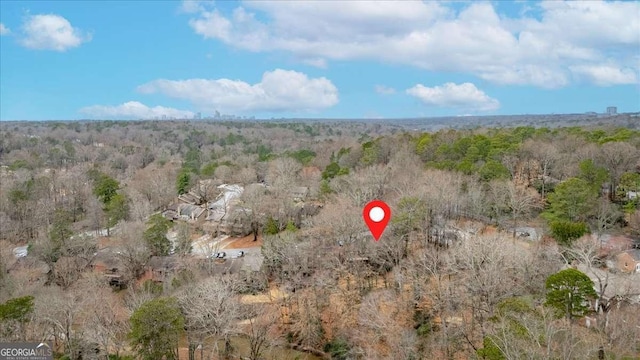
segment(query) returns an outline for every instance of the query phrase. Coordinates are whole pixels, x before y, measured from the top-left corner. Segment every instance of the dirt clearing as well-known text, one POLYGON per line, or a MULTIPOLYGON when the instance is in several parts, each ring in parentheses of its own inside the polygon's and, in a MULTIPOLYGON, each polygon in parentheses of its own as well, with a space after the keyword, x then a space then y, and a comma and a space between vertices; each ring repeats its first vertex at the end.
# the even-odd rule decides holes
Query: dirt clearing
POLYGON ((225 239, 221 244, 221 249, 243 249, 248 248, 261 247, 263 243, 263 240, 261 235, 258 236, 257 241, 253 241, 254 237, 252 234, 242 237, 238 237, 225 239))

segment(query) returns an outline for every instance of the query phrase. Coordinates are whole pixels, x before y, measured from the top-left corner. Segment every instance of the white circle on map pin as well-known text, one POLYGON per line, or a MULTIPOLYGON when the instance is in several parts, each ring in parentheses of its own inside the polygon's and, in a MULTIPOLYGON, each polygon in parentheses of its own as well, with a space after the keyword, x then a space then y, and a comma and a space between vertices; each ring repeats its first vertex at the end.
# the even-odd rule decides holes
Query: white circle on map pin
POLYGON ((369 216, 371 220, 375 222, 379 222, 383 220, 385 215, 385 214, 384 210, 380 207, 373 207, 369 212, 369 216))

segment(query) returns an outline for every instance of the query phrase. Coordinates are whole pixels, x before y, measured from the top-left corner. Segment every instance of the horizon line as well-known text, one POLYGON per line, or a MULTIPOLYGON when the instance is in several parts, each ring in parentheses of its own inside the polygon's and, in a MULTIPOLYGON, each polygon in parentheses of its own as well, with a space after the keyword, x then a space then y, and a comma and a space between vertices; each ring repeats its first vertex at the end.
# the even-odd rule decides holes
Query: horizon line
POLYGON ((401 117, 395 118, 387 117, 363 118, 353 117, 285 117, 277 118, 273 117, 269 118, 226 118, 228 119, 206 117, 200 118, 182 118, 160 119, 149 118, 143 119, 128 119, 124 118, 112 119, 93 119, 89 118, 69 119, 42 119, 38 120, 30 119, 9 119, 11 120, 0 119, 0 122, 41 122, 58 121, 62 122, 101 121, 209 121, 232 122, 236 121, 255 122, 259 122, 264 121, 268 122, 281 121, 395 121, 417 120, 430 119, 449 119, 472 118, 491 118, 533 116, 559 116, 582 115, 603 115, 606 117, 611 117, 627 115, 640 115, 640 110, 629 112, 622 112, 613 114, 593 112, 594 111, 570 113, 543 113, 521 114, 480 115, 465 115, 431 116, 409 117, 401 117))

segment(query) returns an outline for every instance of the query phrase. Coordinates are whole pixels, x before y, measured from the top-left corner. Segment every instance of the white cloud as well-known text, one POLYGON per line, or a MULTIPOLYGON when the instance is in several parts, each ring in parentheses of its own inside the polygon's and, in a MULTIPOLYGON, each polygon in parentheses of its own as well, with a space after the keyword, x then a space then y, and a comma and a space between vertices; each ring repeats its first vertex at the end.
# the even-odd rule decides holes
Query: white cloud
POLYGON ((406 93, 417 98, 427 105, 471 111, 490 111, 497 110, 500 106, 499 101, 490 97, 471 83, 463 83, 459 85, 449 82, 440 86, 430 87, 426 87, 422 84, 418 84, 411 88, 406 90, 406 93))
POLYGON ((396 93, 396 91, 394 88, 385 86, 383 85, 375 85, 374 89, 376 92, 377 93, 383 95, 390 95, 396 93))
POLYGON ((638 75, 630 68, 621 69, 617 66, 601 65, 584 65, 582 66, 575 66, 571 67, 571 71, 579 78, 592 83, 602 86, 607 86, 629 84, 634 84, 638 82, 638 75))
POLYGON ((230 41, 231 22, 224 17, 216 10, 211 12, 203 11, 200 19, 192 19, 189 23, 196 33, 200 34, 205 38, 217 38, 226 41, 230 41))
POLYGON ((78 111, 92 118, 105 119, 138 119, 171 118, 184 119, 193 117, 194 112, 159 106, 149 107, 137 101, 130 101, 117 106, 101 105, 95 105, 82 108, 78 111))
POLYGON ((10 29, 4 25, 5 24, 0 23, 0 36, 7 35, 11 33, 10 29))
POLYGON ((161 93, 170 97, 188 100, 200 108, 210 111, 218 110, 222 112, 235 113, 260 112, 309 111, 325 109, 338 103, 338 91, 331 81, 323 77, 317 78, 309 78, 305 73, 277 69, 263 73, 260 83, 252 84, 239 80, 221 79, 205 79, 171 80, 161 79, 152 81, 138 87, 138 91, 142 93, 161 93))
POLYGON ((542 21, 536 22, 531 26, 532 30, 544 34, 556 36, 560 35, 560 39, 569 43, 581 46, 601 46, 622 45, 633 46, 637 52, 637 46, 640 42, 640 4, 636 2, 580 1, 544 1, 540 5, 545 13, 542 21))
POLYGON ((306 58, 308 59, 303 59, 302 62, 308 65, 323 69, 327 68, 328 65, 326 59, 322 58, 306 58))
POLYGON ((188 13, 196 13, 200 11, 206 11, 206 9, 214 5, 214 0, 183 0, 181 5, 179 9, 181 12, 188 13))
POLYGON ((76 47, 83 43, 91 40, 91 36, 72 26, 68 20, 61 16, 53 14, 37 15, 28 16, 22 27, 25 36, 21 41, 22 45, 28 48, 42 50, 53 50, 62 52, 68 49, 76 47))
POLYGON ((195 32, 208 39, 215 39, 234 47, 256 52, 285 51, 304 62, 326 66, 328 60, 349 60, 372 59, 387 63, 406 64, 433 71, 465 72, 495 83, 504 84, 533 85, 546 88, 567 86, 575 78, 572 67, 600 67, 604 65, 617 69, 621 72, 633 71, 637 80, 640 66, 633 57, 640 45, 640 2, 551 1, 534 4, 536 11, 523 11, 514 18, 498 15, 492 4, 471 2, 458 11, 448 2, 398 1, 372 1, 307 1, 303 2, 283 1, 245 1, 228 14, 214 8, 200 9, 188 22, 195 32))

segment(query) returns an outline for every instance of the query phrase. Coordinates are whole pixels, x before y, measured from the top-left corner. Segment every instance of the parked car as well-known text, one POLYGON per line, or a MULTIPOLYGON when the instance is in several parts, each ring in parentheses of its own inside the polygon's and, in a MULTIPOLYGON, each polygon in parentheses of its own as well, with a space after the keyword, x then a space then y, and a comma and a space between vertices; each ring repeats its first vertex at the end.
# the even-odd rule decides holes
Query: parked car
POLYGON ((231 254, 230 253, 230 257, 233 258, 238 258, 243 257, 246 253, 247 252, 241 250, 231 254))

